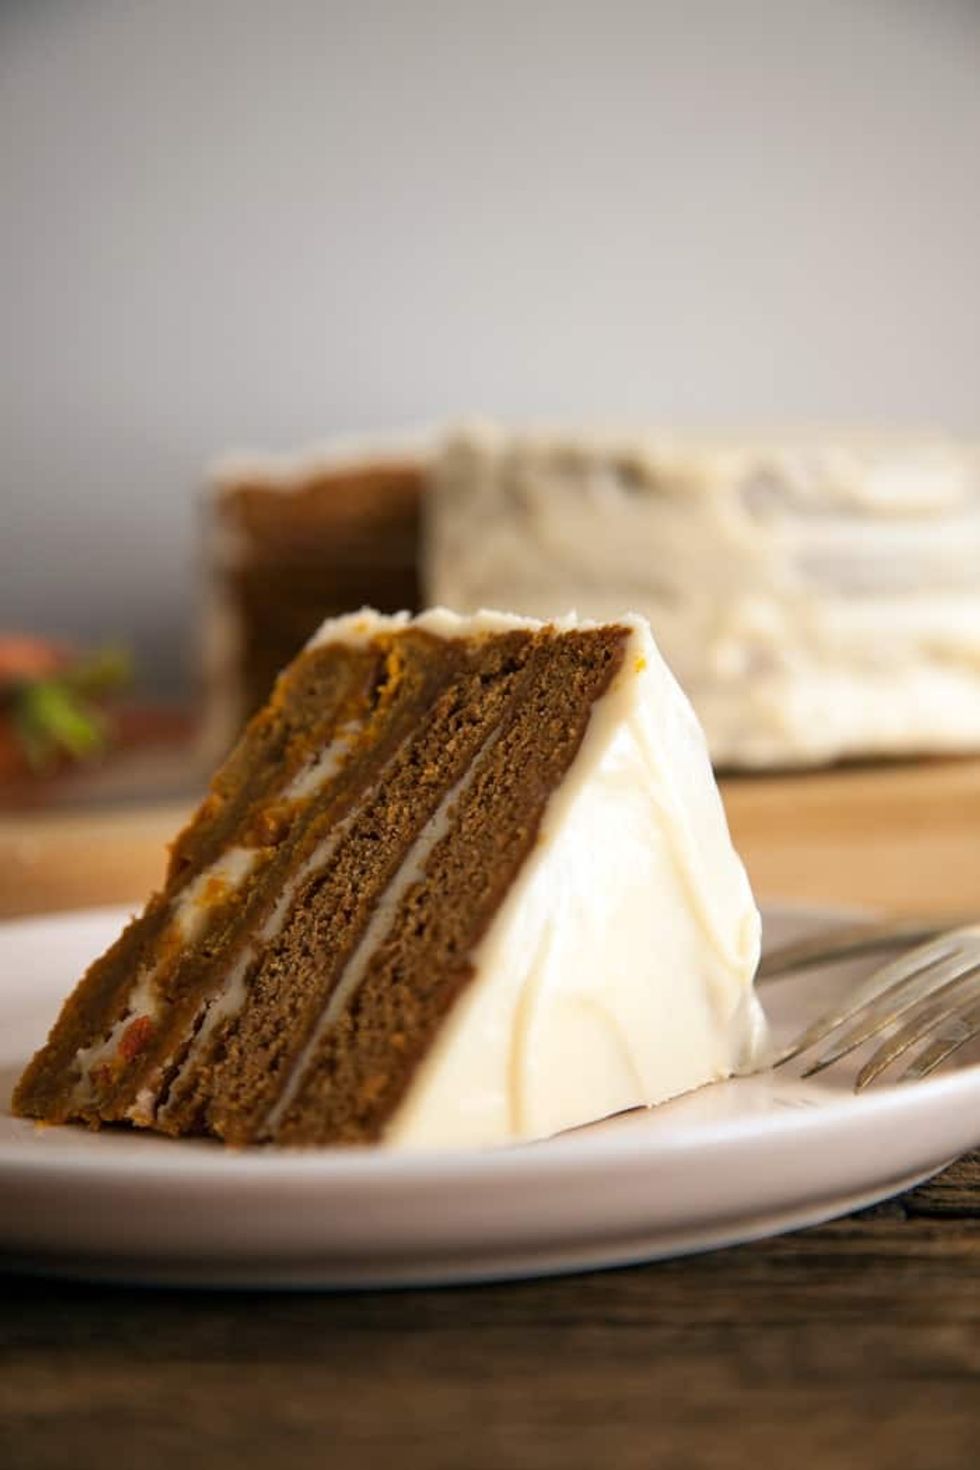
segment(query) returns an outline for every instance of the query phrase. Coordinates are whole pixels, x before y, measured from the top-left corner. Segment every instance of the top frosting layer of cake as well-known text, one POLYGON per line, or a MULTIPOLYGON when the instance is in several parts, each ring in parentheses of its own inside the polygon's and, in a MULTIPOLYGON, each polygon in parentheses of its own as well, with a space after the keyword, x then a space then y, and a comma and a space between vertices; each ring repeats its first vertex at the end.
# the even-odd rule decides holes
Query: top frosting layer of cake
POLYGON ((937 436, 790 434, 738 438, 660 435, 507 434, 487 428, 461 433, 449 444, 435 471, 427 529, 427 582, 432 596, 466 610, 493 601, 546 617, 569 608, 602 618, 627 603, 650 617, 660 646, 700 712, 716 762, 757 765, 819 761, 841 755, 970 747, 980 743, 980 460, 977 449, 937 436))
POLYGON ((359 470, 366 466, 398 466, 409 462, 424 467, 432 460, 438 440, 431 430, 419 429, 366 436, 340 436, 287 451, 252 449, 229 450, 213 461, 207 476, 212 492, 218 495, 232 493, 243 485, 261 485, 265 490, 289 493, 329 476, 359 470))

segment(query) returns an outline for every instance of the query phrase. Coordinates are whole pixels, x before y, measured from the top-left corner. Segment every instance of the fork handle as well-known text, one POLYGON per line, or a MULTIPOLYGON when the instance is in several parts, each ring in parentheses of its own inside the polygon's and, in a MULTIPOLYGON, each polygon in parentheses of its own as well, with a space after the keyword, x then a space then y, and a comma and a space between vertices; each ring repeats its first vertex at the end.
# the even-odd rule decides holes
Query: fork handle
POLYGON ((864 955, 901 948, 928 940, 961 924, 977 922, 975 914, 966 918, 957 916, 863 921, 857 924, 846 925, 776 947, 764 953, 757 974, 757 980, 779 979, 806 969, 864 955))

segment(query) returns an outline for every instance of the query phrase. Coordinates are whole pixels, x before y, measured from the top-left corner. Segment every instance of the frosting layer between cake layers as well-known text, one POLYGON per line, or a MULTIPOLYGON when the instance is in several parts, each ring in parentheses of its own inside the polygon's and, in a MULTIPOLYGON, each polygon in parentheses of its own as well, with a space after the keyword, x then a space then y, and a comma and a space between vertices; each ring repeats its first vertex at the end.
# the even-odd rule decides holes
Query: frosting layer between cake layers
POLYGON ((980 450, 939 436, 771 435, 743 440, 659 434, 507 434, 486 427, 457 434, 440 457, 427 503, 426 572, 430 596, 467 611, 488 602, 547 618, 572 607, 589 616, 605 619, 627 604, 648 616, 659 645, 699 712, 716 764, 753 766, 807 764, 855 754, 956 750, 980 747, 980 450))

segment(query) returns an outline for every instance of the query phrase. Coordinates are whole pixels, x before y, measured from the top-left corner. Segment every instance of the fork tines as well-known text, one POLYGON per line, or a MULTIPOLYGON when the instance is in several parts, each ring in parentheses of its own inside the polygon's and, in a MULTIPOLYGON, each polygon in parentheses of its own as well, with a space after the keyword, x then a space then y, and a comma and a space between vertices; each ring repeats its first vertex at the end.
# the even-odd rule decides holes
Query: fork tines
POLYGON ((844 1003, 820 1016, 774 1059, 773 1066, 779 1066, 827 1041, 829 1045, 804 1069, 803 1076, 813 1076, 880 1036, 884 1040, 858 1072, 855 1088, 860 1091, 901 1058, 915 1052, 898 1080, 925 1077, 980 1033, 980 929, 966 928, 944 934, 875 971, 844 1003))

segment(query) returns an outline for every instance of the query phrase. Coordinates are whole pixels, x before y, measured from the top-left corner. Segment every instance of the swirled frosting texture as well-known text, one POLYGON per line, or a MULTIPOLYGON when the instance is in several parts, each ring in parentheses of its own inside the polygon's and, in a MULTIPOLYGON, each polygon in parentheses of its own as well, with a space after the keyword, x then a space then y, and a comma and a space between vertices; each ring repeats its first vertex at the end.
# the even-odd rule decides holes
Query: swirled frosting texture
POLYGON ((628 604, 648 616, 662 651, 697 708, 716 764, 755 767, 812 764, 849 756, 980 748, 980 450, 939 436, 772 435, 738 441, 653 435, 508 434, 483 427, 456 434, 439 458, 428 503, 427 576, 431 596, 466 611, 491 602, 544 618, 573 606, 588 616, 606 619, 628 604))

